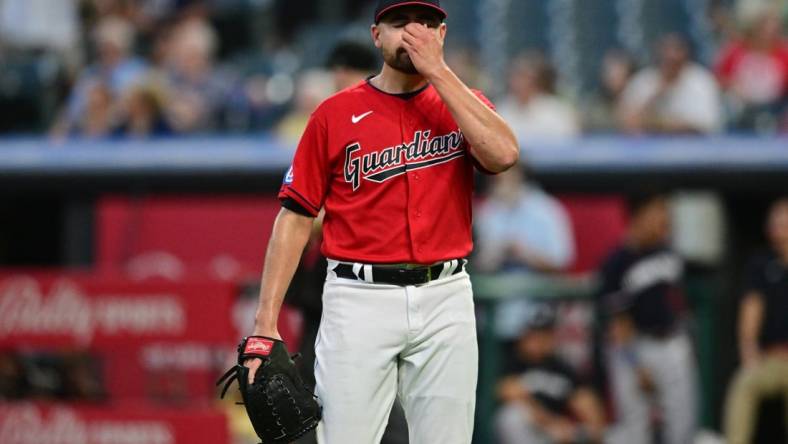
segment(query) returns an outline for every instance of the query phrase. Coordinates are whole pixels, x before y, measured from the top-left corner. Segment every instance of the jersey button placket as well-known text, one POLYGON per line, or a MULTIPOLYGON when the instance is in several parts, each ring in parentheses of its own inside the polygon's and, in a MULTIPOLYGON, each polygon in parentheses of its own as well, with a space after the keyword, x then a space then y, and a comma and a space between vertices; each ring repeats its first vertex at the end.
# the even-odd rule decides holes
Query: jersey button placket
MULTIPOLYGON (((405 175, 409 191, 407 197, 407 209, 411 240, 413 251, 418 255, 423 254, 424 250, 419 239, 417 238, 419 227, 418 220, 421 216, 419 209, 412 206, 419 185, 420 175, 418 171, 408 171, 405 175)), ((417 129, 417 122, 414 121, 409 114, 407 106, 403 106, 400 110, 400 119, 403 143, 409 143, 413 142, 414 135, 417 129)))

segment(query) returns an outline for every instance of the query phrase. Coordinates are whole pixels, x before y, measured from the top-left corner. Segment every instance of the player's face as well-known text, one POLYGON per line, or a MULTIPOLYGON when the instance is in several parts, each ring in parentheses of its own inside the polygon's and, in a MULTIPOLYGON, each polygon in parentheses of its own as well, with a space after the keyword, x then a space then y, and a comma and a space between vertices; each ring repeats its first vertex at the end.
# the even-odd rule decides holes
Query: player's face
POLYGON ((532 361, 540 361, 552 354, 555 343, 555 337, 552 329, 538 329, 529 332, 522 336, 519 343, 520 351, 526 358, 532 361))
POLYGON ((404 47, 402 38, 405 26, 411 23, 419 23, 433 31, 438 39, 442 42, 445 35, 446 27, 438 14, 428 8, 413 6, 409 6, 396 9, 384 15, 378 24, 372 26, 371 31, 375 46, 380 48, 385 63, 391 67, 401 72, 412 75, 419 74, 404 47))
POLYGON ((782 251, 788 251, 788 199, 783 199, 774 206, 770 213, 768 224, 768 228, 769 236, 775 248, 776 248, 782 251))
POLYGON ((670 214, 668 201, 663 198, 658 198, 641 208, 633 221, 636 233, 641 243, 647 246, 658 245, 667 242, 670 236, 671 228, 670 214))

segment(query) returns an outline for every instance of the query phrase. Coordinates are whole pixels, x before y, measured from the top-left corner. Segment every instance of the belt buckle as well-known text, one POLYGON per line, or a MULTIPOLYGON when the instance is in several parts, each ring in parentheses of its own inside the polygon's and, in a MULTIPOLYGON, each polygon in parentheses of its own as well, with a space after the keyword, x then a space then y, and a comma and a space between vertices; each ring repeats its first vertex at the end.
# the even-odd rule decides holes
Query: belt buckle
POLYGON ((410 269, 400 268, 402 269, 397 269, 397 271, 401 285, 418 285, 423 284, 429 281, 430 276, 429 271, 425 272, 419 269, 410 269))

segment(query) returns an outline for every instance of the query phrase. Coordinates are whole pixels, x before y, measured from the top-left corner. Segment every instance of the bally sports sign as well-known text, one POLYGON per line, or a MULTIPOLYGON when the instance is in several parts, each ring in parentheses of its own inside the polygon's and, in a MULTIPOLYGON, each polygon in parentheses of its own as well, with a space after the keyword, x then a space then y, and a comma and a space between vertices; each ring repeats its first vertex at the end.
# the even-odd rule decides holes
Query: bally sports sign
POLYGON ((29 275, 0 276, 0 346, 28 345, 49 347, 66 346, 94 347, 113 346, 130 342, 149 342, 153 340, 183 340, 214 343, 234 340, 236 335, 230 315, 234 297, 234 287, 225 283, 206 283, 196 284, 163 282, 157 283, 144 283, 87 276, 73 277, 37 277, 29 275))
POLYGON ((167 444, 208 442, 218 444, 229 444, 229 434, 226 419, 222 412, 196 409, 185 409, 177 411, 170 409, 160 409, 144 410, 82 407, 25 403, 0 404, 0 443, 8 444, 167 444))

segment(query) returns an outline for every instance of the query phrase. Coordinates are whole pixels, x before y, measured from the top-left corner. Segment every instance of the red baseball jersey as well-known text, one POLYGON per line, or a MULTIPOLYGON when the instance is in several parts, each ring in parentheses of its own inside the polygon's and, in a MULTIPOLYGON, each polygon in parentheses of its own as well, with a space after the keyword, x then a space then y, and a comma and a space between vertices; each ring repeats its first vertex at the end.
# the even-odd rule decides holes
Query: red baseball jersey
MULTIPOLYGON (((385 93, 365 81, 335 95, 323 102, 312 115, 299 144, 291 167, 286 175, 279 193, 279 199, 292 199, 314 216, 325 206, 322 253, 333 259, 366 263, 413 263, 426 264, 468 256, 472 248, 472 203, 474 159, 460 129, 433 86, 429 85, 414 93, 400 95, 385 93)), ((480 92, 474 91, 489 107, 494 107, 480 92)))

